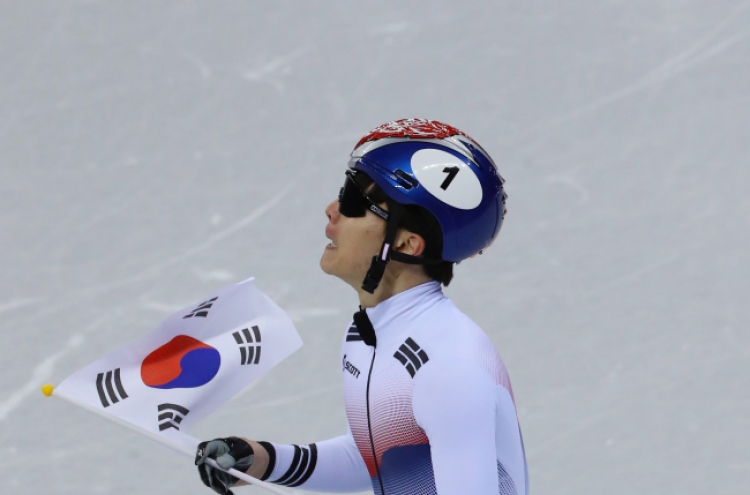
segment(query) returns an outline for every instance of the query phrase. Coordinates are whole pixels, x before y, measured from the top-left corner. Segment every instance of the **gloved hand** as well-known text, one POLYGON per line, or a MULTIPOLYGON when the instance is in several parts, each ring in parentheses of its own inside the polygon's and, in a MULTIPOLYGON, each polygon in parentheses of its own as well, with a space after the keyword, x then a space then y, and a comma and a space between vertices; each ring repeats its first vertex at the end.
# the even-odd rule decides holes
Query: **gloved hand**
POLYGON ((236 437, 227 437, 199 443, 196 454, 195 463, 198 468, 201 479, 205 485, 222 495, 230 495, 234 493, 228 489, 237 482, 237 478, 217 469, 213 468, 206 463, 206 459, 210 458, 215 460, 219 466, 225 469, 233 468, 242 472, 248 471, 254 460, 254 452, 252 448, 246 441, 236 437))

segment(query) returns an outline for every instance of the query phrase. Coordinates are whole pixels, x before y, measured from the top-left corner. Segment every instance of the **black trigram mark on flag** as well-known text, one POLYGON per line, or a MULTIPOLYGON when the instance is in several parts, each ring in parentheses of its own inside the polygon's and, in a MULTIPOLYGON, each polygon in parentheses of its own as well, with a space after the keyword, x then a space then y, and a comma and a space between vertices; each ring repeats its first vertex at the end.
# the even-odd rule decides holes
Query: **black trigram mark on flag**
POLYGON ((404 344, 401 345, 394 355, 394 357, 402 363, 413 379, 413 377, 418 369, 429 360, 427 354, 411 338, 407 338, 404 344))
POLYGON ((363 339, 356 325, 352 324, 347 331, 346 342, 357 341, 362 341, 363 339))
POLYGON ((236 342, 239 346, 241 357, 241 365, 258 364, 261 356, 261 333, 258 326, 252 326, 252 333, 247 328, 234 332, 233 336, 236 342))
POLYGON ((214 302, 218 299, 218 296, 207 301, 200 303, 197 308, 188 314, 182 317, 183 319, 195 317, 207 317, 208 311, 212 306, 214 302))
POLYGON ((121 381, 120 372, 120 368, 118 368, 113 371, 108 371, 106 373, 100 373, 97 375, 96 386, 99 397, 103 407, 108 407, 119 402, 128 398, 121 381))
POLYGON ((183 419, 190 411, 186 408, 177 404, 166 403, 158 405, 158 409, 159 415, 158 414, 159 430, 163 431, 170 428, 173 428, 179 431, 179 426, 183 419))
POLYGON ((291 487, 296 487, 306 482, 313 473, 317 463, 317 446, 314 444, 298 446, 293 444, 294 453, 291 465, 281 478, 273 482, 273 483, 291 487))

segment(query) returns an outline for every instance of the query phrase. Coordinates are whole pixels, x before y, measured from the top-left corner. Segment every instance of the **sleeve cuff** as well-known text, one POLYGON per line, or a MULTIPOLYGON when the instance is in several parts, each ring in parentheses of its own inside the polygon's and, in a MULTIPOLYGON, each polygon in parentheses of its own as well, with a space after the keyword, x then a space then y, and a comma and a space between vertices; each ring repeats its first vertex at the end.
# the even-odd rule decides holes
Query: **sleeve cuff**
POLYGON ((268 453, 269 457, 269 462, 266 470, 260 479, 265 482, 271 475, 275 467, 276 463, 276 450, 274 446, 270 442, 262 441, 257 442, 265 448, 268 453))

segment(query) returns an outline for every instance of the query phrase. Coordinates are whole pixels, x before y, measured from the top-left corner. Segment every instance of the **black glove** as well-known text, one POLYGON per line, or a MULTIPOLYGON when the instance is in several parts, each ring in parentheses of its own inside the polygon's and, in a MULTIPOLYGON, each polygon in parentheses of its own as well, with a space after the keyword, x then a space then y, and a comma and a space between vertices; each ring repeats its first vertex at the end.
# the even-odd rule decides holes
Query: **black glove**
POLYGON ((228 489, 237 482, 237 478, 217 469, 213 468, 206 463, 206 459, 211 458, 223 469, 233 468, 242 472, 248 471, 254 460, 254 452, 251 446, 245 441, 237 437, 215 439, 208 442, 200 442, 196 454, 195 463, 198 468, 201 479, 203 483, 221 495, 232 495, 232 491, 228 489))

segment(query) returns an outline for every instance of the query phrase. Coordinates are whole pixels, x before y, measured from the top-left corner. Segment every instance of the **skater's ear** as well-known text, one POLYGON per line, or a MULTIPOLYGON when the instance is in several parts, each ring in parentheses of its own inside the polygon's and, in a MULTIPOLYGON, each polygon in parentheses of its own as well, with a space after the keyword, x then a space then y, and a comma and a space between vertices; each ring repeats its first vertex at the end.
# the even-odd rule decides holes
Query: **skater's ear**
POLYGON ((420 235, 405 229, 398 229, 397 236, 393 246, 394 250, 407 255, 418 257, 424 253, 426 247, 426 243, 423 237, 420 235))

